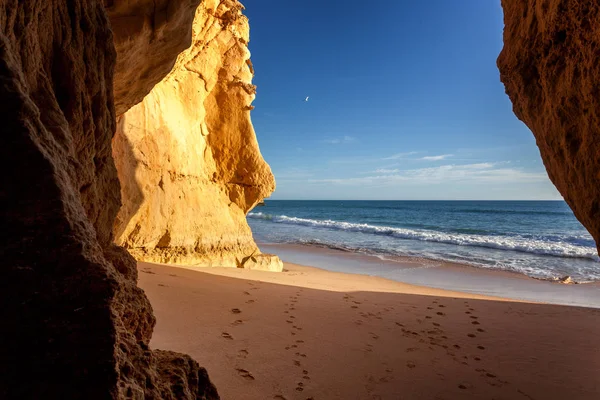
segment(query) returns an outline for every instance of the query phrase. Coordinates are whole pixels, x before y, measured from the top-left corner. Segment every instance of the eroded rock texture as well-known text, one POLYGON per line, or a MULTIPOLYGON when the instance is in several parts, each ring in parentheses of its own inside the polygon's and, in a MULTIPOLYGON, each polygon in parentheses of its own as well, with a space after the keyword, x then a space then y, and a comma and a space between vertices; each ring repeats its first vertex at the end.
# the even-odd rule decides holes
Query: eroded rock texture
MULTIPOLYGON (((118 118, 117 133, 113 141, 113 151, 122 187, 123 206, 119 213, 115 227, 117 243, 124 246, 139 260, 171 263, 209 265, 281 270, 283 264, 276 256, 260 254, 245 218, 246 213, 275 189, 275 183, 270 168, 262 158, 250 118, 251 104, 255 96, 255 88, 251 83, 253 72, 247 45, 249 38, 248 19, 242 15, 242 5, 234 0, 204 0, 197 9, 193 25, 191 46, 179 55, 172 71, 138 104, 118 118)), ((129 49, 118 46, 119 57, 129 49)))
POLYGON ((140 102, 162 78, 170 72, 179 54, 190 46, 192 29, 195 11, 201 0, 104 0, 115 38, 115 43, 118 53, 115 75, 115 106, 117 115, 121 115, 132 106, 140 102))
POLYGON ((550 178, 583 225, 588 229, 598 244, 600 244, 600 24, 600 2, 588 0, 501 0, 505 16, 504 47, 498 61, 502 81, 514 106, 514 112, 533 132, 550 178))
POLYGON ((116 58, 111 31, 102 3, 94 0, 0 0, 0 115, 1 125, 0 248, 2 257, 0 286, 0 399, 111 399, 119 398, 174 399, 219 398, 204 371, 189 357, 175 353, 149 350, 148 346, 155 320, 148 300, 136 284, 137 274, 135 261, 125 250, 113 245, 112 226, 120 204, 120 190, 111 150, 111 139, 115 130, 115 112, 113 100, 113 71, 116 58))

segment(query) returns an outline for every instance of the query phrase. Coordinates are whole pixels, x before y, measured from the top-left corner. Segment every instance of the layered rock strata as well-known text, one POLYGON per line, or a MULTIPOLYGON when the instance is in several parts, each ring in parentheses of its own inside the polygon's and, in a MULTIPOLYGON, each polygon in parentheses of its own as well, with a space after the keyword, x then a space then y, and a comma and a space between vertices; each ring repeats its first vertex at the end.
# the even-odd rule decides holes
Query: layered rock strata
MULTIPOLYGON (((204 0, 197 9, 192 27, 191 46, 179 55, 171 71, 143 100, 117 119, 117 132, 113 141, 113 152, 121 183, 123 204, 115 224, 116 243, 125 247, 139 260, 193 265, 238 267, 281 271, 282 263, 276 256, 261 254, 254 241, 245 214, 275 189, 275 183, 270 168, 262 158, 250 117, 256 88, 251 84, 253 72, 248 49, 249 31, 248 20, 242 13, 242 4, 232 0, 204 0)), ((127 60, 130 41, 117 41, 118 56, 127 60)))
POLYGON ((504 35, 504 47, 498 59, 501 79, 514 106, 513 111, 533 132, 545 166, 551 179, 582 224, 588 229, 598 244, 600 244, 600 25, 600 2, 586 0, 502 0, 505 24, 504 35))
POLYGON ((0 398, 13 399, 143 399, 215 399, 219 397, 204 371, 189 356, 163 351, 151 351, 148 346, 155 321, 149 301, 137 284, 136 261, 123 249, 113 245, 112 227, 120 205, 119 183, 111 152, 111 139, 116 128, 113 95, 113 73, 116 57, 110 25, 101 2, 93 0, 0 0, 0 116, 2 123, 0 202, 0 252, 2 256, 0 298, 0 341, 0 398))

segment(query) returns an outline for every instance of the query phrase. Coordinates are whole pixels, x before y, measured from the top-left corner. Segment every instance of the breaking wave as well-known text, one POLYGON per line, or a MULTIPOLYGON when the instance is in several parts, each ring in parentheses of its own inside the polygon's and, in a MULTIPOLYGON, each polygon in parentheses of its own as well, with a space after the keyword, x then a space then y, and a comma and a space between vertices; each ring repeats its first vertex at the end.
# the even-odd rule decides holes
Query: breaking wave
POLYGON ((310 227, 351 232, 358 232, 367 234, 387 236, 407 240, 415 240, 465 246, 470 246, 512 251, 548 256, 578 258, 600 261, 596 249, 590 246, 580 245, 567 242, 572 240, 558 241, 554 238, 541 239, 521 236, 493 235, 485 235, 443 232, 428 230, 380 226, 361 223, 357 223, 329 220, 322 220, 293 217, 282 215, 272 215, 260 212, 248 213, 248 218, 266 220, 275 223, 306 226, 310 227))

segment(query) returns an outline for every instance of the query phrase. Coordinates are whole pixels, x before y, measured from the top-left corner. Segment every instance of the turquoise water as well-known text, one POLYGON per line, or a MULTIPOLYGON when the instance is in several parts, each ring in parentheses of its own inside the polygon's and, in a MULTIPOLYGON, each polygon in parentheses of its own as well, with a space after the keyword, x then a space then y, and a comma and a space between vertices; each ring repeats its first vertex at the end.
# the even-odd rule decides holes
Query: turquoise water
POLYGON ((332 248, 371 255, 388 260, 408 257, 426 260, 458 262, 479 267, 512 271, 540 279, 555 280, 568 275, 578 282, 600 281, 600 264, 594 241, 563 201, 283 201, 267 200, 265 207, 258 207, 249 213, 248 220, 258 243, 291 243, 332 248))

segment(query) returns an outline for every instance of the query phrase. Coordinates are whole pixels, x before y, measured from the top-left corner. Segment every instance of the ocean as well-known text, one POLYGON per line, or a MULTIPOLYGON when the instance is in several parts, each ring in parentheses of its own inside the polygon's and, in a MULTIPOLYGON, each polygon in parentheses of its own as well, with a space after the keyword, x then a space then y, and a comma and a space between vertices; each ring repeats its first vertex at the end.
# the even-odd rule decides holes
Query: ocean
POLYGON ((577 220, 564 201, 288 201, 266 200, 264 207, 257 207, 248 214, 248 221, 257 242, 268 244, 294 244, 323 247, 364 254, 390 261, 412 259, 427 262, 447 261, 483 268, 510 271, 545 280, 557 280, 567 276, 580 283, 600 281, 600 261, 593 238, 577 220))

